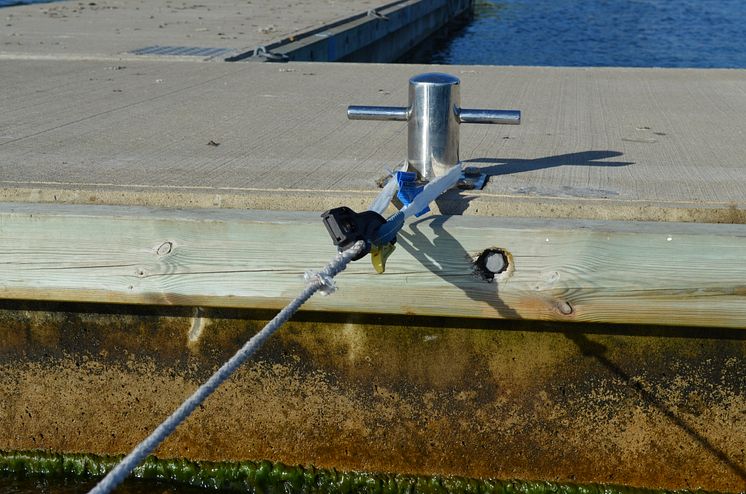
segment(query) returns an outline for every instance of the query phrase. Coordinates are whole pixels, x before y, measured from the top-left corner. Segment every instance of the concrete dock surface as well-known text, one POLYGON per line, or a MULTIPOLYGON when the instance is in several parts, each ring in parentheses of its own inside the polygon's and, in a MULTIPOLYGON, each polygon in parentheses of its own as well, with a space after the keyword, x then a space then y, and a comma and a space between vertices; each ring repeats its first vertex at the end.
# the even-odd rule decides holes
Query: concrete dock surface
POLYGON ((345 112, 347 104, 406 105, 408 77, 437 69, 460 77, 463 107, 519 109, 524 112, 521 126, 461 125, 461 158, 467 166, 490 175, 482 191, 453 191, 437 204, 447 214, 742 223, 746 221, 746 70, 671 70, 651 69, 315 64, 196 63, 157 61, 71 61, 3 60, 2 112, 0 120, 0 200, 121 204, 175 207, 223 207, 318 211, 344 204, 360 210, 377 194, 379 181, 406 158, 405 123, 348 121, 345 112))
POLYGON ((132 51, 152 46, 192 47, 225 50, 211 54, 198 53, 187 58, 207 59, 228 53, 246 51, 305 30, 390 3, 379 0, 273 0, 269 1, 213 0, 204 2, 173 0, 98 0, 94 1, 68 1, 20 6, 0 10, 2 25, 0 32, 0 58, 28 57, 78 59, 132 57, 132 51))

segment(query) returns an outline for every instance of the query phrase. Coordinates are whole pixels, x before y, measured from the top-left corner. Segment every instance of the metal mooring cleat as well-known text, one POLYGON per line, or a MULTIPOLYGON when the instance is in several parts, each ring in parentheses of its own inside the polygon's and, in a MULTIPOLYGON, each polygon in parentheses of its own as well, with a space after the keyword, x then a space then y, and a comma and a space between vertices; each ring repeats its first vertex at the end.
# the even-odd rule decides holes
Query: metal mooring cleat
POLYGON ((459 165, 459 123, 520 124, 521 111, 506 110, 466 109, 460 107, 459 79, 452 75, 440 73, 426 73, 412 77, 409 81, 409 107, 349 106, 347 113, 350 120, 388 120, 408 122, 408 159, 409 169, 417 172, 420 179, 429 180, 446 173, 454 166, 459 165))

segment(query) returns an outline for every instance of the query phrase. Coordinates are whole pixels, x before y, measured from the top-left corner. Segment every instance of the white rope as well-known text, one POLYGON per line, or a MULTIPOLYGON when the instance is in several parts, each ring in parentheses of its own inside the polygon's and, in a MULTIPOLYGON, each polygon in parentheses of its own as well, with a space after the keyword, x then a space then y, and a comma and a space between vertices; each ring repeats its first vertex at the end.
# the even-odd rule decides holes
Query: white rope
POLYGON ((88 493, 91 494, 109 494, 162 442, 213 392, 244 362, 253 355, 272 334, 278 329, 317 291, 323 290, 329 293, 333 290, 333 277, 345 269, 348 264, 365 248, 365 242, 359 241, 349 249, 340 253, 318 273, 306 275, 307 287, 259 332, 244 344, 242 348, 222 366, 145 439, 139 444, 88 493))
POLYGON ((416 214, 425 209, 429 204, 446 191, 457 184, 461 176, 462 170, 460 163, 451 168, 446 174, 437 177, 427 183, 422 191, 414 197, 410 204, 404 206, 401 210, 406 218, 416 214))
POLYGON ((408 164, 405 162, 392 172, 389 170, 390 178, 374 201, 373 202, 368 209, 377 213, 383 215, 386 210, 389 206, 398 189, 398 183, 394 176, 395 172, 400 171, 406 171, 408 164))

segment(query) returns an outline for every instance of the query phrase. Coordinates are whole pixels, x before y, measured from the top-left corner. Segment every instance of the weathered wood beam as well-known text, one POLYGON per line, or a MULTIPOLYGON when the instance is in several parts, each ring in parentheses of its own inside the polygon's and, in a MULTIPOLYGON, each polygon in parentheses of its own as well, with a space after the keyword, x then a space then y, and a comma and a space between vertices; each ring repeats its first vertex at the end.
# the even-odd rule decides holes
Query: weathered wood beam
MULTIPOLYGON (((746 328, 746 225, 572 221, 432 216, 407 224, 383 275, 376 275, 367 259, 354 263, 336 279, 340 290, 331 297, 314 297, 305 307, 310 310, 593 322, 709 326, 746 328), (475 269, 474 259, 490 247, 504 250, 509 258, 509 269, 489 283, 475 269)), ((131 207, 69 206, 34 204, 1 204, 0 209, 0 298, 11 299, 170 305, 279 308, 302 289, 304 270, 320 268, 335 254, 318 214, 224 210, 159 210, 131 207)))

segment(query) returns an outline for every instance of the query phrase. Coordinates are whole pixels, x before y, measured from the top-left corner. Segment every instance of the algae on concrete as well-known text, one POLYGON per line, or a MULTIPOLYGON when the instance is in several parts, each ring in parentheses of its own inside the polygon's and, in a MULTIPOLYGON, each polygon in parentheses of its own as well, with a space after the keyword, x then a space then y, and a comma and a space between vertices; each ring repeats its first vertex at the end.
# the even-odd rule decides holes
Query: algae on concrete
MULTIPOLYGON (((198 462, 180 459, 159 459, 151 456, 133 471, 133 476, 140 479, 167 481, 216 490, 256 493, 294 493, 345 494, 358 493, 381 494, 624 494, 670 493, 685 494, 691 492, 705 494, 705 491, 678 490, 674 491, 643 489, 626 486, 605 484, 591 484, 581 485, 540 481, 473 479, 459 477, 425 476, 356 472, 339 472, 335 470, 285 465, 268 461, 254 462, 198 462)), ((121 457, 80 454, 54 454, 41 451, 0 452, 0 478, 4 475, 82 477, 88 478, 101 476, 114 467, 121 457)))

